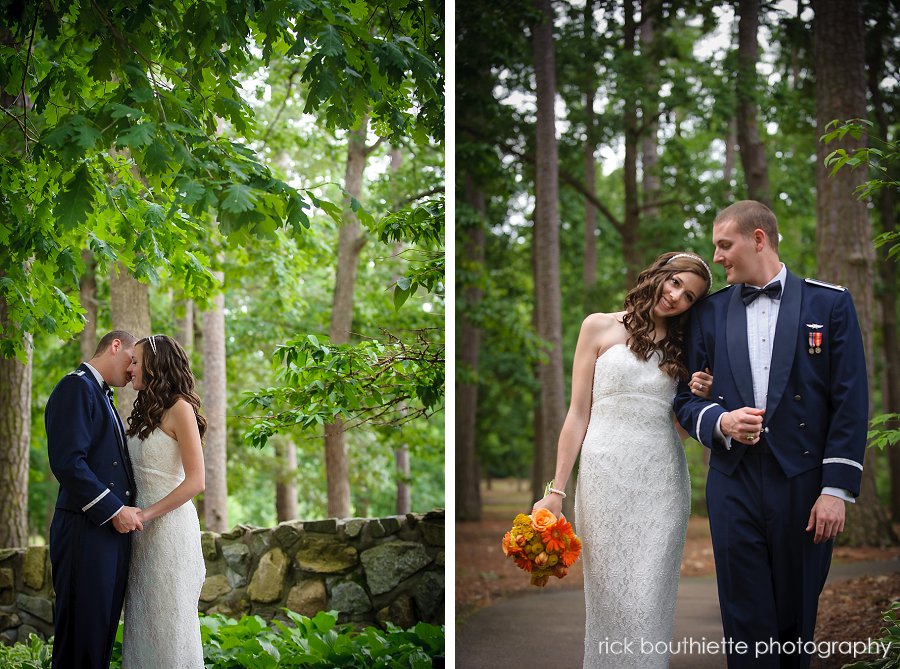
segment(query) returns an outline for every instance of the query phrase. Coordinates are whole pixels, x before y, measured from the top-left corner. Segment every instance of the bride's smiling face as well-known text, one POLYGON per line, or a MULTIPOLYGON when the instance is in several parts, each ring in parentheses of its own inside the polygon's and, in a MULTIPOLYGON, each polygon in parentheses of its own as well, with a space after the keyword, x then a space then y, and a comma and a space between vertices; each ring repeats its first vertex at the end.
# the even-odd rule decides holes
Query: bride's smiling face
POLYGON ((660 297, 657 303, 653 308, 654 315, 666 318, 670 318, 681 314, 688 310, 706 291, 706 284, 700 277, 692 272, 680 272, 669 277, 664 281, 660 297))
POLYGON ((135 390, 141 390, 145 388, 143 364, 143 345, 138 345, 134 347, 131 364, 127 367, 127 374, 131 380, 132 386, 135 390))

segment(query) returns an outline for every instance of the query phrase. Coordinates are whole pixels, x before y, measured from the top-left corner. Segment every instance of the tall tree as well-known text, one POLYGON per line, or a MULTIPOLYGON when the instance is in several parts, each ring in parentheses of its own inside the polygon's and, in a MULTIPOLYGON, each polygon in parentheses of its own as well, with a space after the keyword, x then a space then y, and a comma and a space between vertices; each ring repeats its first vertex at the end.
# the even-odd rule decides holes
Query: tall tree
MULTIPOLYGON (((596 197, 596 152, 597 146, 594 108, 597 90, 593 67, 588 67, 583 87, 585 122, 585 140, 583 149, 584 183, 590 195, 596 197)), ((586 311, 590 310, 596 282, 597 244, 597 211, 590 197, 585 197, 584 206, 583 255, 582 285, 583 284, 586 311)), ((592 0, 586 0, 583 15, 583 36, 587 54, 591 54, 593 50, 586 48, 594 38, 594 22, 593 18, 594 4, 592 0)), ((588 62, 592 62, 589 57, 588 62)))
POLYGON ((639 246, 641 241, 640 220, 640 208, 638 184, 637 164, 640 141, 638 87, 638 79, 628 75, 636 72, 637 57, 635 56, 638 26, 634 16, 634 0, 624 0, 623 50, 621 55, 626 75, 623 79, 623 103, 624 153, 623 175, 624 183, 624 218, 621 230, 622 252, 626 264, 625 284, 628 288, 636 283, 637 276, 643 264, 639 246))
POLYGON ((282 437, 275 440, 276 464, 278 468, 275 475, 276 483, 276 521, 281 522, 296 519, 298 515, 297 492, 296 478, 297 474, 297 447, 293 439, 289 437, 282 437))
POLYGON ((640 51, 647 70, 646 86, 644 86, 643 121, 644 129, 641 140, 642 204, 642 214, 652 219, 658 215, 659 211, 657 204, 660 196, 660 180, 658 172, 658 128, 659 60, 657 42, 658 32, 657 28, 658 14, 660 10, 658 0, 641 0, 640 51))
MULTIPOLYGON (((882 347, 884 358, 882 404, 883 412, 900 414, 900 333, 897 320, 898 292, 891 288, 900 285, 897 259, 888 258, 889 245, 883 245, 880 250, 877 266, 881 284, 879 298, 881 319, 882 347)), ((875 123, 873 132, 879 137, 890 141, 892 132, 891 115, 882 85, 887 76, 886 59, 886 45, 890 44, 898 16, 892 16, 888 3, 879 3, 866 39, 867 83, 875 123)), ((900 214, 896 189, 882 188, 877 195, 876 206, 881 226, 881 232, 888 233, 897 231, 897 223, 900 214)), ((887 453, 890 471, 890 509, 893 519, 900 518, 900 448, 889 448, 887 453)), ((896 165, 889 165, 889 178, 900 180, 896 165)), ((900 426, 888 425, 895 428, 900 426)))
MULTIPOLYGON (((366 241, 350 198, 358 201, 361 195, 364 170, 367 156, 371 149, 366 144, 368 117, 363 117, 359 126, 348 134, 347 156, 344 181, 344 188, 348 195, 344 210, 343 222, 339 231, 338 254, 329 337, 334 344, 345 344, 350 341, 353 316, 354 298, 360 253, 366 241)), ((343 420, 339 419, 326 425, 324 438, 328 495, 328 516, 341 518, 350 516, 351 508, 348 461, 346 450, 343 420)))
MULTIPOLYGON (((873 335, 874 313, 873 281, 874 273, 874 255, 871 226, 866 205, 855 197, 854 191, 867 177, 861 170, 843 170, 831 177, 824 163, 825 156, 836 147, 819 142, 817 149, 816 198, 817 227, 816 231, 817 265, 821 277, 847 287, 853 296, 864 340, 870 399, 873 391, 874 357, 873 335)), ((864 38, 861 4, 860 0, 813 0, 814 17, 814 49, 816 80, 816 116, 818 137, 825 134, 827 125, 836 119, 863 118, 866 114, 864 38)), ((893 533, 876 494, 874 471, 874 452, 866 450, 861 493, 856 504, 847 505, 846 539, 852 544, 877 545, 893 533)), ((865 137, 855 139, 848 133, 840 146, 848 152, 865 145, 865 137)))
MULTIPOLYGON (((0 358, 0 548, 28 546, 28 515, 27 511, 28 491, 29 453, 31 426, 32 347, 28 341, 24 344, 25 357, 24 362, 16 358, 0 358)), ((6 331, 8 323, 8 313, 5 301, 0 297, 0 331, 6 331)))
POLYGON ((554 14, 551 0, 534 0, 538 19, 533 26, 532 39, 537 105, 535 132, 535 199, 533 239, 536 331, 546 346, 546 358, 538 366, 538 379, 540 386, 537 431, 535 435, 532 492, 536 500, 542 496, 544 484, 554 476, 556 461, 556 447, 565 416, 565 402, 562 355, 562 329, 561 320, 559 188, 558 155, 555 122, 556 78, 553 34, 554 14))
POLYGON ((465 204, 470 208, 471 215, 458 218, 457 231, 463 251, 458 260, 459 267, 458 276, 466 278, 461 281, 460 300, 466 307, 458 310, 459 316, 457 375, 455 380, 456 396, 456 519, 462 521, 477 521, 481 516, 480 479, 476 446, 477 438, 478 376, 481 341, 481 329, 471 314, 480 307, 482 292, 478 277, 485 261, 485 224, 486 212, 485 193, 470 171, 464 177, 465 204))
POLYGON ((757 94, 758 89, 756 68, 759 57, 758 37, 760 6, 759 0, 739 0, 738 59, 736 86, 738 107, 737 114, 737 132, 741 160, 747 185, 748 197, 771 206, 767 157, 765 151, 765 145, 760 137, 759 128, 757 94))
MULTIPOLYGON (((224 292, 219 292, 211 300, 210 307, 203 312, 203 332, 202 336, 203 356, 203 405, 208 425, 204 440, 205 480, 206 486, 203 498, 205 530, 222 533, 228 530, 227 479, 227 432, 226 417, 227 401, 226 352, 224 292)), ((224 285, 224 272, 215 272, 220 285, 224 285)))
POLYGON ((79 281, 79 300, 85 311, 85 324, 80 336, 81 359, 85 361, 90 359, 96 350, 97 342, 97 322, 98 308, 96 274, 96 263, 91 252, 85 249, 82 253, 82 258, 85 265, 85 271, 79 281))
MULTIPOLYGON (((110 307, 112 328, 128 331, 136 337, 141 338, 151 334, 151 322, 148 286, 136 280, 122 264, 117 264, 109 274, 110 307)), ((115 389, 116 399, 116 407, 127 430, 128 425, 127 420, 131 413, 137 393, 130 385, 115 389)))

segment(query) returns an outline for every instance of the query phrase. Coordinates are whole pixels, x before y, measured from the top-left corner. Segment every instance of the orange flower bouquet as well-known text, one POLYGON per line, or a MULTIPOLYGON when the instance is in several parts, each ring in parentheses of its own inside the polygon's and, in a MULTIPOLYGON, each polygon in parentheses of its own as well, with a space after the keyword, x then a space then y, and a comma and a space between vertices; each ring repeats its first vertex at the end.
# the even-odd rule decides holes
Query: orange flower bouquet
POLYGON ((514 520, 512 528, 502 538, 502 547, 506 557, 512 557, 518 567, 531 574, 531 585, 542 587, 546 585, 551 575, 561 578, 567 575, 568 569, 579 557, 581 550, 581 541, 573 532, 571 524, 566 521, 563 515, 558 520, 553 513, 546 509, 538 509, 532 515, 518 514, 514 520))

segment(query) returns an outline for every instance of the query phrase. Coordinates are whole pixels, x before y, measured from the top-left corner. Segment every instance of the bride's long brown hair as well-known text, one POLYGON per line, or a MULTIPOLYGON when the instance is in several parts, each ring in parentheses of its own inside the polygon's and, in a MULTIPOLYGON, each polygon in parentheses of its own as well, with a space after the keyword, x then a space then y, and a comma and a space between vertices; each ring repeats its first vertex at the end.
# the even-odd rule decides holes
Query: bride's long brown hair
POLYGON ((201 437, 205 434, 207 423, 204 417, 199 412, 201 405, 200 399, 194 390, 195 384, 187 354, 177 341, 165 335, 153 335, 152 346, 149 338, 143 338, 136 342, 135 347, 142 346, 143 356, 142 360, 144 388, 138 392, 132 412, 128 419, 128 436, 138 435, 140 439, 145 439, 161 422, 163 414, 176 403, 180 397, 192 405, 201 437))
POLYGON ((646 269, 639 274, 636 285, 627 293, 624 303, 626 312, 623 321, 628 334, 627 345, 640 358, 648 361, 655 351, 660 351, 660 368, 668 375, 679 380, 688 379, 688 370, 685 362, 684 337, 688 311, 667 319, 667 332, 665 337, 658 342, 654 341, 655 327, 651 312, 661 297, 665 281, 675 274, 690 272, 700 277, 705 284, 704 296, 711 286, 711 276, 707 265, 697 255, 679 252, 669 252, 661 255, 646 269))

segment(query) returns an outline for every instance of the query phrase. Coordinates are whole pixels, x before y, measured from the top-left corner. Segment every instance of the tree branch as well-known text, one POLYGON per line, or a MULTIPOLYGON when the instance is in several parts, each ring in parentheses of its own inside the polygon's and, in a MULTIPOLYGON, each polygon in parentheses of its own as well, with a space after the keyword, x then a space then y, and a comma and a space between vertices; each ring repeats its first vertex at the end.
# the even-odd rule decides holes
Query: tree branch
MULTIPOLYGON (((588 189, 584 183, 566 171, 559 169, 559 177, 561 181, 581 194, 598 209, 620 235, 624 232, 624 224, 592 193, 588 189)), ((503 151, 533 165, 535 164, 535 158, 533 154, 520 151, 506 144, 495 143, 503 151)), ((458 121, 457 126, 478 138, 487 141, 493 141, 474 128, 458 121)))
POLYGON ((377 140, 374 144, 370 146, 366 146, 364 149, 364 156, 368 156, 380 146, 383 142, 385 138, 380 136, 379 136, 377 140))
POLYGON ((284 99, 273 120, 269 125, 261 141, 265 144, 272 131, 277 124, 291 96, 291 92, 294 84, 294 79, 299 72, 299 66, 296 66, 290 73, 288 84, 284 99))

